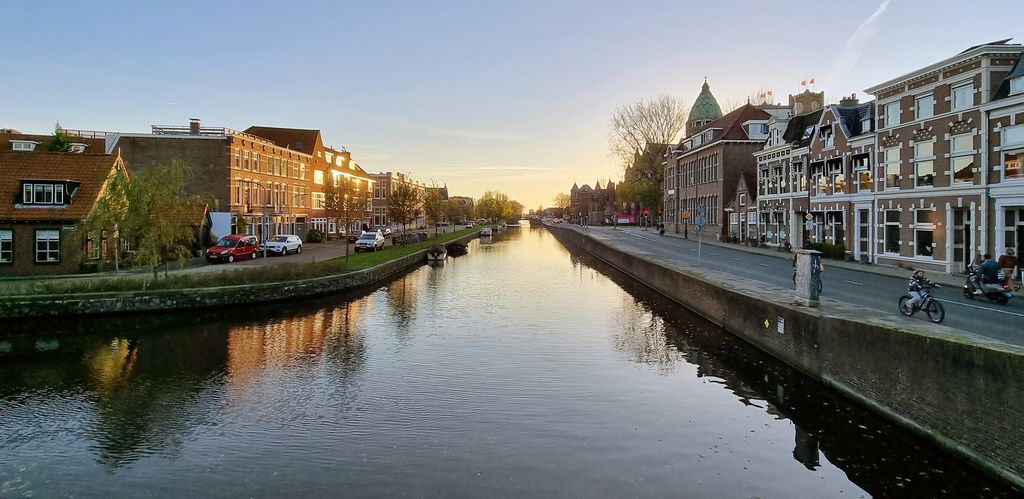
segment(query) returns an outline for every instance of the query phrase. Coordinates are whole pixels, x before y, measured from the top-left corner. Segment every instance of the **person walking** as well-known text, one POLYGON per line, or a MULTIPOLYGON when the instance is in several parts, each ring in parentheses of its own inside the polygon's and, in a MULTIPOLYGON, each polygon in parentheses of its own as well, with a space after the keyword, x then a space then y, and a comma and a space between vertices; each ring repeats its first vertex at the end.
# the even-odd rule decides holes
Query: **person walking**
POLYGON ((999 257, 998 264, 1002 270, 1007 279, 1007 285, 1011 290, 1015 291, 1018 289, 1017 284, 1019 277, 1017 273, 1019 265, 1019 263, 1013 248, 1007 248, 1004 254, 999 257))

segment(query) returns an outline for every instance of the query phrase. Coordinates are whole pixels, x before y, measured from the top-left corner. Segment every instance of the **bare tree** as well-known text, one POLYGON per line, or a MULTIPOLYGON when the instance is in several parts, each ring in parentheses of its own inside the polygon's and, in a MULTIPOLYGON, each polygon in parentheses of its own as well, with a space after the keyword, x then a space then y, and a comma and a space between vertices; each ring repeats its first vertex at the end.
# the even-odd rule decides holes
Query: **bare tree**
POLYGON ((655 206, 660 204, 662 184, 664 173, 661 163, 670 144, 677 142, 684 130, 688 113, 687 107, 678 99, 672 96, 663 95, 653 99, 643 99, 631 104, 620 107, 613 113, 610 124, 610 152, 621 161, 624 173, 618 194, 620 202, 636 202, 643 206, 655 206))
POLYGON ((559 193, 553 198, 554 207, 559 210, 559 216, 564 218, 564 211, 571 206, 571 196, 566 193, 559 193))
MULTIPOLYGON (((350 229, 353 223, 357 221, 363 222, 366 218, 367 207, 370 201, 369 183, 363 188, 360 180, 341 175, 329 175, 324 184, 324 210, 328 218, 335 220, 337 226, 350 229)), ((347 244, 346 245, 346 259, 349 253, 347 244)))

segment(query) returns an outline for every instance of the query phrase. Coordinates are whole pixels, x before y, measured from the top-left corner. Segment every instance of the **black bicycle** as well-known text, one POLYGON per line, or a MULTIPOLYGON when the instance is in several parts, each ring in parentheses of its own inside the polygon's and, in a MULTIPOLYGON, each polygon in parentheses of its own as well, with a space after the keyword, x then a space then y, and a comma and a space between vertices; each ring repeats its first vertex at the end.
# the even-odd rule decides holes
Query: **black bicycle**
POLYGON ((944 308, 940 302, 934 298, 932 289, 940 286, 936 285, 921 288, 925 293, 925 297, 919 302, 910 307, 906 304, 912 297, 908 294, 901 296, 898 301, 898 307, 901 314, 910 317, 920 310, 924 310, 931 322, 938 324, 944 320, 945 314, 944 308))

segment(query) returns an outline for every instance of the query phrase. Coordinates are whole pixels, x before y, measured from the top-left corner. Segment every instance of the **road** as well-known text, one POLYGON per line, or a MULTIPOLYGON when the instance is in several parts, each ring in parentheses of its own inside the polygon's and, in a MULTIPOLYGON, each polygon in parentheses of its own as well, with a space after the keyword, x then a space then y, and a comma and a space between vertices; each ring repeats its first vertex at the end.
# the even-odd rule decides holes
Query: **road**
MULTIPOLYGON (((964 298, 959 285, 947 285, 936 290, 935 295, 946 308, 945 325, 1016 345, 1024 345, 1024 308, 1017 302, 1007 306, 990 303, 986 300, 971 300, 964 298)), ((910 271, 894 270, 895 274, 907 274, 891 276, 830 265, 826 259, 826 270, 822 275, 824 301, 836 300, 862 306, 872 312, 897 315, 896 302, 906 289, 910 271)), ((750 279, 752 286, 763 284, 792 290, 792 254, 782 253, 777 256, 754 253, 731 248, 727 245, 701 244, 700 263, 702 267, 727 272, 750 279)), ((660 235, 653 231, 645 231, 632 227, 614 229, 610 227, 589 227, 589 234, 625 250, 645 254, 670 263, 697 266, 698 254, 698 241, 660 235)), ((902 320, 928 323, 923 312, 902 320)), ((951 277, 944 281, 955 282, 951 277)))

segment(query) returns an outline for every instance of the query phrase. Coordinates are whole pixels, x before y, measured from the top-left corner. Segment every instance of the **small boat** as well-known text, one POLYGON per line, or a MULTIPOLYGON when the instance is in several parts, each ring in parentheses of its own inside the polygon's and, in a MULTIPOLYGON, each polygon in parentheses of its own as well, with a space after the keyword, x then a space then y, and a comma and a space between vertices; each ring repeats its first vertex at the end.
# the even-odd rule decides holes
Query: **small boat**
POLYGON ((454 242, 447 245, 446 248, 449 254, 453 256, 458 256, 463 255, 467 253, 469 248, 466 244, 458 242, 454 242))
POLYGON ((426 255, 427 261, 443 261, 447 256, 447 250, 443 245, 438 244, 433 246, 427 250, 426 255))
POLYGON ((491 236, 492 234, 492 229, 489 227, 485 227, 480 230, 480 236, 491 236))

